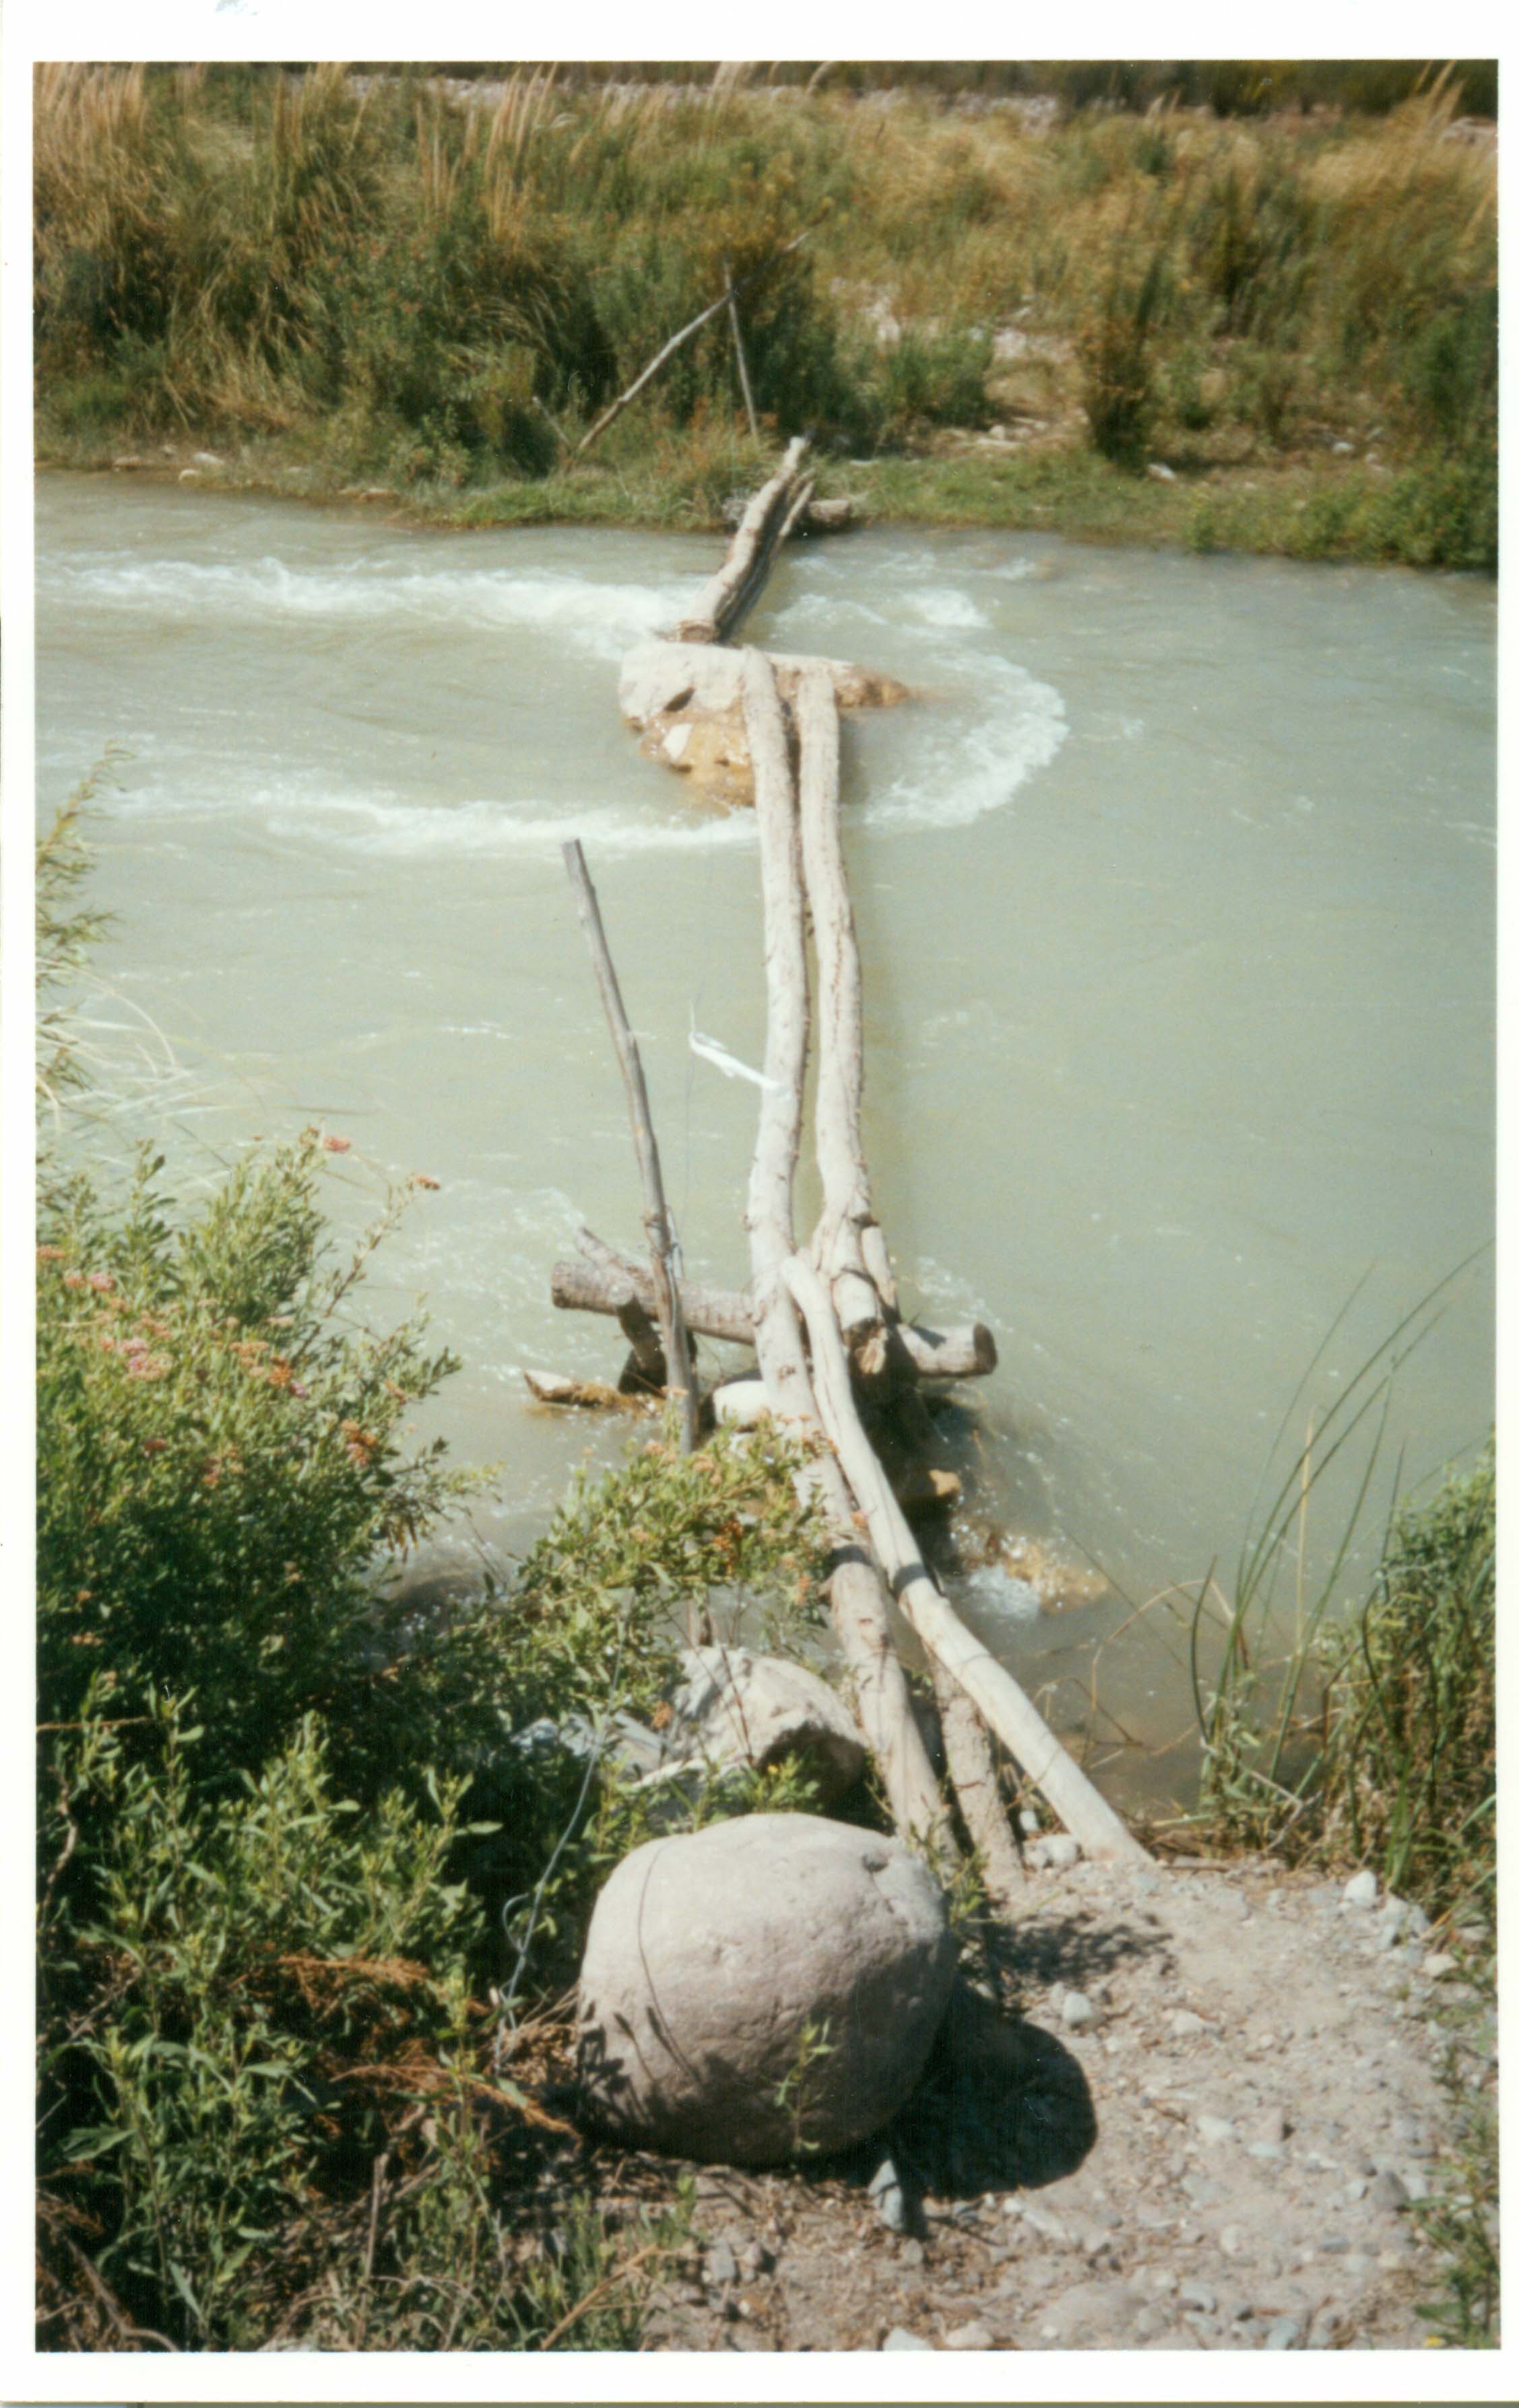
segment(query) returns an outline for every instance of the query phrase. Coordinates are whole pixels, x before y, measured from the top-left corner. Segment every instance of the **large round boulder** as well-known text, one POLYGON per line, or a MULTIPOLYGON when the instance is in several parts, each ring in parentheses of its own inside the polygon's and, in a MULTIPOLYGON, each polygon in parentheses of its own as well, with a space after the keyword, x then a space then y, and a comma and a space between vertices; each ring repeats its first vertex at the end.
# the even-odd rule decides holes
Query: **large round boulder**
POLYGON ((579 2070, 587 2102, 600 2122, 634 2142, 704 2160, 760 2166, 845 2146, 879 2129, 906 2100, 922 2071, 950 1996, 957 1958, 941 1891, 925 1865, 898 1841, 810 1815, 760 1814, 650 1842, 623 1860, 603 1889, 593 1914, 580 1980, 579 2070))

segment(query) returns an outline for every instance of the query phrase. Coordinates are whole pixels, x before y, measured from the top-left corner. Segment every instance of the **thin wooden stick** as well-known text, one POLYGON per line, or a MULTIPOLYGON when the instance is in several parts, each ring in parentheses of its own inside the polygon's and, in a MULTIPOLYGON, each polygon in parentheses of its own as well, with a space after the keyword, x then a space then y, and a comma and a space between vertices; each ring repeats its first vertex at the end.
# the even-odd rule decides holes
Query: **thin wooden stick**
POLYGON ((730 265, 725 255, 722 263, 724 275, 729 281, 729 310, 741 390, 751 436, 755 440, 759 440, 759 428, 753 402, 736 295, 732 284, 730 265))
POLYGON ((639 1053, 624 1010, 595 895, 579 840, 571 839, 562 850, 591 952, 602 1000, 621 1067, 645 1197, 644 1224, 649 1239, 656 1302, 671 1390, 680 1398, 682 1420, 681 1452, 694 1452, 697 1431, 697 1398, 676 1277, 674 1235, 664 1192, 659 1158, 639 1053))
POLYGON ((617 398, 585 434, 577 447, 576 456, 580 458, 653 379, 682 346, 752 282, 801 245, 812 229, 808 228, 781 248, 762 266, 733 284, 666 343, 622 395, 617 398))

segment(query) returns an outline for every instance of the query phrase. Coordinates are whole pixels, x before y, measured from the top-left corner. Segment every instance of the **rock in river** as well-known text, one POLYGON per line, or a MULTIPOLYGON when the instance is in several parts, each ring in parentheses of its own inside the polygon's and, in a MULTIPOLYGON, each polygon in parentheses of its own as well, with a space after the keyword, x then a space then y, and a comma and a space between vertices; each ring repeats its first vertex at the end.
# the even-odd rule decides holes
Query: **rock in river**
POLYGON ((603 2124, 635 2141, 705 2160, 764 2166, 802 2152, 840 2148, 879 2129, 906 2100, 922 2071, 949 1999, 957 1956, 941 1893, 927 1868, 898 1841, 810 1815, 760 1814, 652 1841, 625 1857, 602 1890, 591 1921, 580 1982, 580 2071, 587 2100, 603 2124))

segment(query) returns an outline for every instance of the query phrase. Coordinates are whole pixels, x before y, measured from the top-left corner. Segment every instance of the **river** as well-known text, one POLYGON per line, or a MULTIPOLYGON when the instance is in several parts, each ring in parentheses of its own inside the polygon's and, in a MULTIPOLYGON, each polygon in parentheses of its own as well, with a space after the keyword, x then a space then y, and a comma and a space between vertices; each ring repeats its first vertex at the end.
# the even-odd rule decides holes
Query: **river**
MULTIPOLYGON (((1071 1725, 1104 1640, 1103 1696, 1128 1733, 1153 1750, 1188 1721, 1167 1609, 1125 1630, 1133 1606, 1234 1561, 1281 1424, 1280 1468, 1411 1307, 1472 1255, 1395 1381, 1383 1458, 1414 1488, 1485 1435, 1493 1409, 1496 593, 1475 579, 1074 547, 1043 535, 879 530, 791 549, 748 632, 779 649, 827 651, 901 676, 917 698, 846 728, 847 841, 867 982, 867 1147, 906 1299, 929 1317, 986 1319, 1002 1354, 962 1441, 982 1512, 1039 1541, 1076 1605, 1044 1612, 1014 1560, 961 1586, 966 1611, 1071 1725)), ((37 487, 38 787, 43 818, 113 745, 95 794, 92 898, 117 916, 97 957, 105 1146, 152 1126, 184 1192, 215 1179, 251 1136, 292 1134, 313 1120, 352 1144, 331 1167, 336 1217, 356 1226, 387 1180, 436 1178, 376 1263, 377 1312, 426 1297, 435 1333, 466 1366, 428 1412, 464 1458, 500 1465, 497 1493, 474 1514, 487 1544, 519 1546, 608 1433, 529 1409, 524 1367, 616 1375, 616 1327, 553 1312, 547 1274, 581 1217, 612 1240, 639 1241, 637 1182, 623 1097, 558 848, 581 837, 643 1051, 671 1200, 691 1274, 738 1283, 755 1091, 692 1054, 693 1028, 752 1065, 764 1050, 756 850, 751 815, 713 816, 638 750, 615 709, 620 654, 677 619, 717 556, 712 539, 583 530, 416 531, 378 515, 56 476, 37 487)), ((1331 1556, 1355 1479, 1349 1447, 1310 1500, 1304 1579, 1331 1556)))

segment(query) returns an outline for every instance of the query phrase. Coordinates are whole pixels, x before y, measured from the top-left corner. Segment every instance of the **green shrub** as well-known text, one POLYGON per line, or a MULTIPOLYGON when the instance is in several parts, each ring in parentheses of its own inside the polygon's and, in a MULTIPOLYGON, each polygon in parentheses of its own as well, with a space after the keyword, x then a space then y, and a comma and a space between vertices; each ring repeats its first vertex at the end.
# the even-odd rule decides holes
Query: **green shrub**
POLYGON ((403 1415, 452 1368, 448 1354, 427 1354, 415 1322, 381 1338, 352 1335, 341 1312, 372 1238, 347 1265, 325 1264, 315 1189, 323 1143, 315 1131, 265 1157, 246 1160, 195 1218, 175 1229, 155 1182, 162 1162, 145 1157, 123 1211, 113 1215, 82 1177, 64 1188, 40 1228, 37 1313, 38 1635, 41 1683, 53 1719, 74 1719, 96 1673, 110 1670, 120 1713, 137 1714, 145 1696, 195 1695, 234 1767, 252 1769, 286 1742, 302 1713, 337 1694, 375 1592, 376 1557, 411 1545, 461 1484, 440 1466, 441 1441, 408 1456, 401 1446, 403 1415))
POLYGON ((1474 1904, 1496 1919, 1496 1469, 1492 1444, 1472 1471, 1451 1478, 1427 1506, 1404 1512, 1392 1532, 1364 1613, 1329 1649, 1324 1793, 1327 1834, 1355 1860, 1374 1862, 1388 1888, 1418 1899, 1435 1913, 1474 1904))

